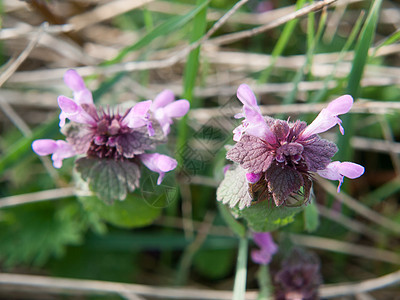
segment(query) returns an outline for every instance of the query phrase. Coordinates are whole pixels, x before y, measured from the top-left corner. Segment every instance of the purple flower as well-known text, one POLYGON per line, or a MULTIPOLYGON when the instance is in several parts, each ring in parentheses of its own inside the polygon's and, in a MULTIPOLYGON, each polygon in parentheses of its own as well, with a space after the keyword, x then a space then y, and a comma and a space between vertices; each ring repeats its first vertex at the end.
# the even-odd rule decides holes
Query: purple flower
POLYGON ((320 273, 319 261, 316 256, 303 250, 297 249, 292 250, 287 259, 284 260, 282 264, 281 269, 274 277, 275 295, 275 299, 280 300, 292 300, 296 299, 309 300, 315 300, 319 299, 318 294, 318 288, 322 281, 320 273))
POLYGON ((154 118, 158 121, 162 129, 165 136, 169 135, 170 129, 170 125, 173 124, 173 118, 183 117, 188 111, 190 107, 190 102, 184 99, 174 101, 175 97, 172 91, 168 90, 164 90, 164 91, 157 95, 152 104, 151 108, 150 108, 153 113, 154 118))
MULTIPOLYGON (((166 142, 165 136, 169 131, 169 127, 173 118, 185 115, 189 108, 188 100, 181 100, 173 102, 169 91, 162 92, 155 101, 149 100, 138 103, 124 113, 114 112, 110 109, 105 110, 94 105, 91 92, 87 89, 83 80, 75 70, 69 70, 65 73, 64 81, 73 92, 73 98, 58 96, 58 103, 61 110, 60 119, 61 132, 66 136, 66 141, 55 141, 47 139, 34 141, 32 145, 33 151, 42 156, 51 154, 55 168, 61 168, 62 160, 77 155, 82 155, 91 161, 91 166, 97 170, 96 160, 105 160, 122 161, 126 164, 105 164, 118 176, 125 176, 126 187, 131 190, 138 185, 137 171, 141 162, 150 169, 159 173, 158 184, 160 184, 166 172, 173 170, 178 165, 174 159, 158 153, 145 153, 149 150, 154 150, 158 144, 166 142), (122 170, 129 165, 132 171, 122 170), (111 168, 121 168, 119 171, 111 168), (66 118, 70 121, 66 125, 66 118), (135 174, 136 178, 131 177, 135 174)), ((88 178, 95 177, 96 172, 84 174, 88 178)), ((80 166, 90 165, 84 162, 81 157, 80 166)))
POLYGON ((44 156, 48 155, 53 154, 52 156, 53 164, 55 168, 61 168, 63 159, 75 156, 76 154, 72 146, 66 142, 62 140, 55 141, 50 139, 40 139, 33 141, 32 146, 33 150, 39 155, 44 156))
POLYGON ((257 103, 256 97, 248 85, 243 84, 238 87, 237 96, 243 104, 243 112, 236 115, 235 114, 235 118, 245 118, 241 125, 234 129, 234 141, 239 141, 244 133, 258 137, 263 139, 271 143, 275 143, 275 138, 269 127, 265 122, 257 103))
MULTIPOLYGON (((308 201, 311 191, 313 173, 317 173, 326 178, 340 181, 339 188, 344 176, 354 179, 362 175, 364 171, 363 167, 354 163, 331 162, 331 159, 338 150, 336 144, 321 138, 317 134, 325 131, 338 124, 341 132, 345 134, 338 116, 349 111, 353 103, 352 97, 348 95, 343 96, 331 102, 317 117, 309 126, 304 122, 298 120, 294 122, 285 121, 262 116, 253 92, 246 84, 239 85, 237 96, 243 104, 243 112, 235 116, 245 118, 241 125, 234 130, 234 140, 237 141, 236 145, 228 151, 227 158, 239 164, 245 172, 249 191, 245 203, 242 207, 251 205, 252 200, 256 199, 260 201, 272 198, 277 206, 294 201, 298 202, 298 195, 303 196, 304 202, 308 201)), ((227 199, 217 199, 225 203, 227 199)))
POLYGON ((272 255, 276 253, 278 249, 277 245, 274 242, 270 233, 268 232, 255 232, 253 235, 253 239, 254 241, 260 249, 258 250, 252 250, 251 255, 252 260, 256 263, 259 264, 265 264, 263 265, 269 264, 272 258, 272 255))
POLYGON ((328 107, 323 109, 312 123, 306 128, 302 134, 303 137, 308 137, 312 135, 324 132, 338 124, 340 129, 341 134, 344 135, 344 129, 341 125, 342 121, 336 116, 347 113, 351 109, 353 102, 353 98, 349 95, 345 95, 336 99, 329 103, 328 107))
POLYGON ((344 178, 345 177, 352 179, 360 177, 364 172, 364 167, 360 165, 350 162, 344 162, 334 161, 327 166, 324 170, 317 171, 318 174, 323 177, 332 180, 338 180, 339 183, 337 191, 340 192, 340 188, 344 178))

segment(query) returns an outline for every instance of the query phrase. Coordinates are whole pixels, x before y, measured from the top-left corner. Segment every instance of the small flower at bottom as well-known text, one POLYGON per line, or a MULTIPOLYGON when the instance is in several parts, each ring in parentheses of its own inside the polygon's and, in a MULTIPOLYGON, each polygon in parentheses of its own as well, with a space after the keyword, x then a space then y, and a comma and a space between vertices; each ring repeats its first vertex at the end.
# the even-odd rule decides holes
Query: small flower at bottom
POLYGON ((280 270, 274 277, 275 295, 275 299, 280 300, 315 300, 319 299, 318 292, 318 288, 322 281, 320 273, 320 265, 318 259, 314 254, 301 249, 297 249, 292 250, 288 257, 283 262, 280 270))
POLYGON ((254 233, 253 234, 253 239, 254 241, 260 249, 258 250, 252 250, 251 255, 252 260, 256 263, 265 265, 270 263, 272 256, 273 255, 278 251, 278 247, 274 242, 270 233, 268 232, 256 232, 254 233))
MULTIPOLYGON (((232 179, 227 179, 222 182, 217 192, 217 200, 228 203, 232 206, 241 203, 240 209, 251 205, 251 200, 258 201, 273 199, 277 207, 283 204, 293 204, 298 205, 299 197, 303 199, 303 203, 307 203, 311 193, 313 174, 317 173, 326 178, 340 181, 339 188, 344 176, 354 179, 362 175, 364 171, 363 166, 348 162, 338 164, 330 160, 338 150, 334 143, 321 138, 318 134, 327 130, 338 124, 342 135, 344 131, 341 125, 341 121, 337 116, 349 112, 354 101, 350 95, 344 95, 329 103, 327 107, 323 109, 314 121, 309 125, 299 120, 292 122, 262 116, 254 94, 247 85, 243 84, 238 87, 237 96, 243 104, 243 112, 235 116, 245 118, 241 125, 233 130, 234 139, 237 143, 227 153, 227 159, 239 164, 236 173, 240 174, 244 170, 246 178, 245 182, 248 192, 242 193, 245 188, 237 189, 242 199, 235 199, 229 195, 229 190, 224 185, 232 185, 232 179)), ((232 178, 232 173, 226 173, 232 178)))
POLYGON ((87 89, 83 80, 75 70, 68 70, 63 79, 73 93, 73 98, 58 96, 58 103, 61 110, 60 117, 61 132, 66 136, 66 141, 40 140, 34 141, 32 145, 34 151, 39 155, 47 155, 52 154, 55 168, 61 168, 62 160, 77 155, 84 155, 77 162, 77 171, 89 182, 89 186, 94 187, 102 192, 95 191, 100 197, 107 198, 105 202, 112 202, 114 197, 120 200, 124 199, 127 190, 132 191, 137 188, 140 176, 140 161, 150 169, 160 174, 158 182, 160 184, 166 172, 173 170, 177 163, 173 158, 157 153, 145 153, 155 149, 158 144, 166 142, 166 136, 173 118, 185 115, 189 108, 189 103, 186 99, 173 102, 170 98, 168 105, 157 100, 155 108, 152 100, 142 101, 121 114, 117 108, 115 113, 112 109, 97 108, 94 104, 91 92, 87 89), (102 183, 100 179, 110 184, 119 183, 119 187, 115 189, 115 193, 108 193, 106 188, 102 188, 102 183), (161 119, 156 114, 159 109, 163 109, 165 118, 161 119), (67 118, 70 122, 66 123, 67 118))

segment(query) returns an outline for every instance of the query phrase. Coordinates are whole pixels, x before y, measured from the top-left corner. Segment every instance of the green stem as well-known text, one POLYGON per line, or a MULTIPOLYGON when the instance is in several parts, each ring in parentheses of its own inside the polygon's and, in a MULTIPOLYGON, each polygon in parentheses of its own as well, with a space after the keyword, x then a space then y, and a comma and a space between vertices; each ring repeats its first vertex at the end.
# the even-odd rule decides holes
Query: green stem
POLYGON ((235 278, 234 285, 233 296, 233 300, 244 300, 245 298, 246 287, 247 269, 247 263, 248 245, 248 241, 247 237, 241 237, 239 241, 239 247, 235 278))
POLYGON ((272 285, 270 276, 269 271, 269 266, 267 265, 260 265, 257 273, 257 277, 258 283, 260 290, 257 300, 265 300, 270 299, 271 296, 272 298, 272 285))

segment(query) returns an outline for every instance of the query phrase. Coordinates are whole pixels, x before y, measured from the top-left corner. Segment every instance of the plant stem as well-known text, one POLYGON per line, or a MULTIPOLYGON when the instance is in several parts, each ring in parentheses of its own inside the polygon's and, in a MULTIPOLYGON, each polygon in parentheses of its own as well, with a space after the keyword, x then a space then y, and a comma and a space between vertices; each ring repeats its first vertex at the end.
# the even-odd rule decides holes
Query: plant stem
POLYGON ((239 241, 239 247, 237 263, 233 294, 233 300, 244 300, 245 298, 246 287, 247 269, 247 263, 248 245, 248 241, 247 237, 241 237, 239 241))
POLYGON ((257 277, 258 283, 260 290, 257 300, 264 300, 271 299, 272 295, 272 287, 271 280, 269 272, 269 266, 267 265, 260 265, 257 273, 257 277))

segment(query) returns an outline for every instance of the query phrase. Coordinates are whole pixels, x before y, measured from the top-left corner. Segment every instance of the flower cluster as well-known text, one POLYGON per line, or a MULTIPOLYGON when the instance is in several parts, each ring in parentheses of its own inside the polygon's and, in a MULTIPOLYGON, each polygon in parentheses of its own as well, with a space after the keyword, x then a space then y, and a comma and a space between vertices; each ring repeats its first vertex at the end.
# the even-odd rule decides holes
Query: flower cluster
MULTIPOLYGON (((174 118, 183 116, 189 111, 189 102, 185 100, 174 101, 175 99, 173 92, 166 90, 161 93, 153 100, 141 101, 123 113, 97 108, 93 102, 92 94, 87 88, 83 80, 76 71, 71 69, 67 71, 64 77, 65 84, 73 91, 73 99, 63 96, 58 96, 58 104, 61 109, 59 124, 62 132, 66 137, 66 141, 60 140, 41 139, 33 142, 32 147, 37 154, 42 156, 52 154, 54 168, 61 168, 63 159, 80 155, 85 155, 83 159, 102 160, 111 160, 123 162, 124 166, 132 166, 136 170, 140 162, 153 171, 159 173, 157 184, 161 183, 166 172, 173 170, 177 165, 177 161, 169 156, 157 153, 146 153, 146 151, 155 149, 158 144, 165 142, 174 118), (71 121, 66 123, 66 118, 71 121)), ((130 186, 132 191, 139 178, 133 178, 134 184, 130 186)))
POLYGON ((322 281, 322 278, 320 272, 320 266, 318 258, 314 254, 301 249, 295 248, 291 252, 289 256, 283 261, 280 271, 274 276, 275 295, 275 299, 282 300, 295 299, 314 300, 319 299, 318 292, 318 288, 322 281))
POLYGON ((261 201, 272 197, 277 207, 294 199, 298 200, 298 195, 303 196, 306 203, 309 199, 312 185, 312 174, 317 173, 321 176, 329 179, 339 181, 338 193, 344 177, 356 178, 364 174, 364 168, 360 165, 350 162, 331 161, 331 159, 338 150, 335 144, 322 138, 317 134, 327 130, 338 124, 342 134, 345 134, 338 115, 347 113, 352 106, 353 100, 351 96, 347 95, 342 96, 333 101, 321 111, 314 121, 309 125, 299 120, 292 122, 262 116, 255 96, 249 86, 243 84, 238 87, 237 96, 243 104, 243 111, 235 116, 235 118, 244 118, 241 125, 233 130, 236 145, 228 151, 227 158, 238 164, 236 170, 229 170, 226 174, 226 178, 233 176, 228 172, 245 173, 247 187, 247 193, 243 195, 240 201, 231 197, 226 197, 222 182, 220 188, 223 192, 217 193, 218 200, 228 203, 233 207, 239 201, 239 209, 250 206, 253 200, 261 201))

